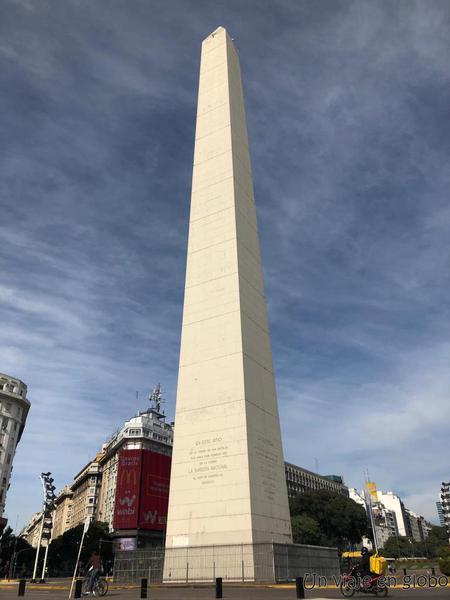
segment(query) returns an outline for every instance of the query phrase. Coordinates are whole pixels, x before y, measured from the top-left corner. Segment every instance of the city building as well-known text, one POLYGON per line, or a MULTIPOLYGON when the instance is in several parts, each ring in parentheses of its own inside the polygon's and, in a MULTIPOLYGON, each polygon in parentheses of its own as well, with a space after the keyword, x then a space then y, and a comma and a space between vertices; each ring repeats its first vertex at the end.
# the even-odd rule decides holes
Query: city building
POLYGON ((21 438, 25 426, 26 420, 30 407, 30 403, 26 396, 27 394, 27 387, 23 382, 18 379, 2 373, 0 373, 0 521, 0 533, 7 521, 3 517, 5 507, 7 490, 9 489, 14 457, 17 445, 21 438))
MULTIPOLYGON (((133 481, 138 487, 135 500, 135 505, 138 511, 139 521, 136 526, 114 532, 122 548, 127 545, 120 539, 126 537, 136 547, 163 543, 167 511, 167 501, 173 440, 173 423, 166 423, 166 417, 161 409, 162 397, 159 383, 153 391, 149 399, 151 406, 126 422, 103 446, 94 459, 84 466, 75 477, 72 484, 64 486, 54 502, 52 540, 60 536, 67 530, 85 522, 87 518, 107 523, 111 532, 115 530, 114 523, 117 519, 116 499, 120 486, 118 480, 120 456, 130 452, 139 453, 140 472, 135 472, 133 481)), ((23 537, 34 541, 39 532, 37 526, 41 513, 36 513, 21 533, 23 537)), ((128 524, 133 524, 132 519, 128 519, 128 524)))
POLYGON ((37 548, 39 542, 39 538, 42 521, 42 510, 33 515, 28 524, 20 531, 19 536, 26 540, 33 548, 37 548))
POLYGON ((99 495, 97 520, 108 523, 111 531, 113 531, 114 512, 116 495, 119 455, 122 450, 149 450, 171 456, 173 443, 173 424, 166 423, 166 418, 161 409, 161 387, 159 384, 153 391, 149 399, 151 403, 150 409, 138 413, 136 417, 132 418, 102 446, 102 455, 99 462, 102 474, 102 483, 99 495))
POLYGON ((429 534, 431 526, 424 518, 411 510, 405 507, 400 497, 391 492, 386 493, 378 490, 374 482, 368 482, 366 485, 366 493, 362 492, 360 493, 354 488, 349 488, 349 497, 359 504, 365 507, 367 512, 370 503, 371 506, 373 519, 378 546, 383 547, 389 537, 396 536, 404 536, 415 542, 423 542, 429 534))
POLYGON ((428 536, 433 527, 434 526, 423 517, 421 516, 418 523, 421 537, 421 540, 424 541, 428 536))
POLYGON ((161 547, 164 543, 167 520, 171 464, 171 455, 148 449, 122 449, 119 454, 117 476, 116 495, 113 526, 117 549, 131 549, 157 546, 161 547))
POLYGON ((378 547, 382 548, 390 537, 395 537, 397 534, 397 526, 395 512, 388 510, 381 502, 377 501, 372 503, 372 511, 378 547))
POLYGON ((408 536, 405 507, 400 497, 393 493, 392 491, 384 492, 377 490, 376 495, 379 502, 381 502, 386 509, 392 511, 395 515, 397 530, 399 536, 408 536))
POLYGON ((313 490, 326 489, 341 494, 348 495, 348 488, 344 485, 343 478, 335 475, 331 476, 323 476, 298 466, 291 463, 285 462, 285 474, 288 496, 290 498, 294 497, 298 494, 313 490))
POLYGON ((450 537, 450 482, 442 482, 441 490, 440 495, 440 500, 443 519, 444 526, 445 526, 450 537))
POLYGON ((406 525, 407 537, 411 539, 416 542, 420 542, 423 541, 423 529, 421 525, 422 517, 411 510, 405 507, 405 513, 406 519, 405 521, 406 525))
POLYGON ((441 527, 445 527, 445 520, 443 511, 442 507, 442 503, 439 501, 437 501, 436 504, 437 511, 440 525, 441 527))
MULTIPOLYGON (((369 508, 369 497, 372 510, 373 520, 378 547, 382 548, 390 536, 398 536, 398 533, 395 514, 393 511, 387 509, 377 498, 373 484, 367 488, 367 503, 363 492, 359 493, 355 488, 349 488, 349 497, 360 505, 368 512, 369 508)), ((362 544, 371 546, 371 542, 365 537, 362 544)))
POLYGON ((52 539, 55 539, 71 528, 72 518, 73 492, 69 485, 65 485, 55 500, 55 508, 53 514, 53 520, 52 539))
POLYGON ((360 493, 356 488, 350 487, 349 489, 348 487, 349 493, 349 498, 351 499, 360 505, 366 510, 367 509, 366 504, 366 502, 364 498, 363 493, 360 493))
POLYGON ((84 466, 82 470, 75 476, 74 481, 70 487, 73 494, 72 501, 70 528, 74 527, 85 522, 88 516, 93 520, 97 520, 98 502, 102 479, 101 467, 99 463, 104 453, 99 452, 94 459, 84 466))

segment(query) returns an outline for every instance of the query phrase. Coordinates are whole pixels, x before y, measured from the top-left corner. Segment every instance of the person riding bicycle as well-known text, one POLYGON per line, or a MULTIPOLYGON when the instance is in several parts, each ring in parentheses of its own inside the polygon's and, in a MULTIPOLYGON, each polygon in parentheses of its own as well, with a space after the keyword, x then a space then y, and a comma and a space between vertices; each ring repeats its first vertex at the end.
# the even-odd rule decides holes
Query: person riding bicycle
POLYGON ((87 571, 89 576, 88 589, 88 594, 93 596, 94 587, 96 579, 99 577, 101 569, 101 558, 98 552, 94 551, 86 566, 87 571))

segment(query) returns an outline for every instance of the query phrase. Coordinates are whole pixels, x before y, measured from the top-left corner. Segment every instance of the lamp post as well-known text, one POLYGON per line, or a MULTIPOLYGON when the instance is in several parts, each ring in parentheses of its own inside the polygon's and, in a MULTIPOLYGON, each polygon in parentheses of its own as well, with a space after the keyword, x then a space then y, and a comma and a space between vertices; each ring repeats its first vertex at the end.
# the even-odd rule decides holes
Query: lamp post
POLYGON ((45 571, 51 535, 51 531, 53 523, 53 519, 52 514, 54 509, 55 493, 54 479, 51 476, 51 472, 41 473, 40 477, 43 489, 43 502, 42 517, 39 536, 38 545, 36 551, 36 555, 32 578, 31 582, 35 583, 37 582, 36 577, 42 540, 46 539, 46 546, 43 564, 42 574, 39 583, 45 583, 45 571))

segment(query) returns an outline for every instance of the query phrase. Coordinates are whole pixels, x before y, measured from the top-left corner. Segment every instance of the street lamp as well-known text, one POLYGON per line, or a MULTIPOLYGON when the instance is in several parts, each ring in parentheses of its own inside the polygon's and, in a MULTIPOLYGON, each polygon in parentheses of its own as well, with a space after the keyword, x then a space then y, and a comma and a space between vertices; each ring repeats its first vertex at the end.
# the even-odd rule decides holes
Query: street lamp
POLYGON ((43 504, 41 522, 38 545, 36 551, 36 555, 32 579, 31 582, 35 583, 37 582, 36 577, 40 551, 42 540, 46 540, 45 552, 42 573, 39 583, 45 583, 45 571, 51 535, 51 531, 53 524, 53 511, 55 507, 54 501, 56 497, 55 492, 54 480, 51 476, 50 472, 45 473, 41 473, 40 477, 43 489, 43 504))

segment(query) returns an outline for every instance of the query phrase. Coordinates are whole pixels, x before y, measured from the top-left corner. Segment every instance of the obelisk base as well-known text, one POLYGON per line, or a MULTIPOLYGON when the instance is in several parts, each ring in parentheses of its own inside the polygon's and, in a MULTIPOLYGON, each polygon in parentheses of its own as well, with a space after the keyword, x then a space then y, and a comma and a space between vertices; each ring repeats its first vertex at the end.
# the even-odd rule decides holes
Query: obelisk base
POLYGON ((339 574, 339 562, 336 548, 292 544, 270 543, 260 543, 256 544, 243 544, 165 548, 163 583, 167 584, 196 583, 213 583, 217 577, 221 577, 224 583, 273 583, 292 580, 299 576, 313 573, 330 579, 339 574))

